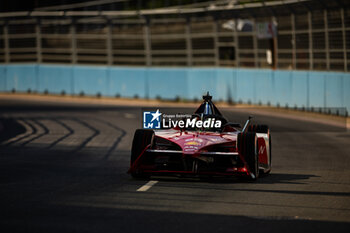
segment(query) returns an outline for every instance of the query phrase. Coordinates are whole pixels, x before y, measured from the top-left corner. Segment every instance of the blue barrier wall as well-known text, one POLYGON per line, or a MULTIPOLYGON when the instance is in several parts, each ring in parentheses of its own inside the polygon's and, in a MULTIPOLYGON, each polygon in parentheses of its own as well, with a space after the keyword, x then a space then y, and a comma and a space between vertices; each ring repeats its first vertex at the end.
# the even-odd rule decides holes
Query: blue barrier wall
MULTIPOLYGON (((65 93, 74 93, 73 73, 73 69, 72 67, 64 66, 58 66, 46 65, 44 66, 38 66, 37 72, 38 84, 37 91, 42 93, 46 91, 46 90, 50 92, 51 93, 58 94, 62 92, 63 91, 65 91, 65 93)), ((12 77, 8 77, 9 80, 12 77)))
POLYGON ((120 68, 114 67, 109 69, 108 70, 109 84, 109 88, 106 93, 107 96, 114 96, 119 95, 123 97, 133 97, 137 96, 144 99, 147 95, 146 91, 147 83, 146 69, 142 68, 120 68))
POLYGON ((270 104, 276 106, 302 107, 345 108, 350 112, 350 73, 332 72, 292 71, 253 69, 207 68, 143 68, 91 66, 48 65, 26 64, 12 64, 10 65, 0 65, 0 92, 8 92, 14 90, 20 92, 35 91, 41 93, 47 92, 56 94, 63 93, 77 95, 83 93, 87 95, 93 95, 129 97, 174 99, 178 97, 185 99, 199 99, 206 91, 210 91, 216 100, 230 100, 256 104, 270 104))
POLYGON ((24 92, 28 90, 29 90, 33 91, 38 89, 38 66, 36 65, 11 65, 6 67, 5 66, 6 80, 6 85, 4 89, 6 91, 13 90, 11 89, 16 89, 17 91, 24 92))

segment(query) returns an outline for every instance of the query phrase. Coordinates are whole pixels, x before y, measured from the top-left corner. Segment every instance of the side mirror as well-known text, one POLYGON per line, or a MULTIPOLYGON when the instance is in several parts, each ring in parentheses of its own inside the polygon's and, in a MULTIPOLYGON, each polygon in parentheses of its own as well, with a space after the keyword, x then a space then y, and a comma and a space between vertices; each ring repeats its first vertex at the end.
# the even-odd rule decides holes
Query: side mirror
POLYGON ((251 119, 254 117, 250 115, 248 118, 248 119, 245 124, 242 130, 242 132, 245 132, 248 127, 249 123, 250 125, 251 119))

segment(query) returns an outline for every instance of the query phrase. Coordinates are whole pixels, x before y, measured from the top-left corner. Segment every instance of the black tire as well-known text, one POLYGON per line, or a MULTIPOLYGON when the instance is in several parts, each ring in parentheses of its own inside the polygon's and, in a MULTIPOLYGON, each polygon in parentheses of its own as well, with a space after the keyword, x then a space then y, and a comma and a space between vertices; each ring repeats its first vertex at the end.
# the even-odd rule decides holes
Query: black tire
POLYGON ((266 125, 249 125, 248 128, 248 132, 263 133, 268 134, 269 132, 269 127, 266 125))
POLYGON ((271 134, 269 134, 269 151, 270 155, 269 160, 270 169, 263 173, 265 174, 269 174, 271 172, 272 166, 272 145, 271 138, 271 134))
POLYGON ((248 179, 251 180, 257 180, 259 176, 259 160, 257 150, 257 137, 255 132, 249 132, 245 133, 239 133, 237 138, 237 142, 239 153, 243 155, 244 158, 247 163, 248 167, 251 172, 253 176, 249 176, 248 179))
MULTIPOLYGON (((137 129, 135 132, 132 145, 130 162, 130 166, 132 166, 142 152, 148 145, 152 144, 154 136, 154 132, 153 130, 143 129, 137 129)), ((137 178, 145 178, 150 177, 147 175, 136 171, 131 173, 132 177, 137 178)))

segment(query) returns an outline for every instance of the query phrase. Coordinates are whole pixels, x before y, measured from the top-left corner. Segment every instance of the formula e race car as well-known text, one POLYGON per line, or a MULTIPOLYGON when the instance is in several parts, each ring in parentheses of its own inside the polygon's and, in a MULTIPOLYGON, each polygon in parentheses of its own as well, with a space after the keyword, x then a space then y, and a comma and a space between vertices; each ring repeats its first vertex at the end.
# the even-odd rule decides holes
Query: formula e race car
POLYGON ((184 124, 182 128, 178 126, 167 129, 137 129, 134 135, 131 152, 130 168, 128 172, 135 178, 147 178, 153 175, 173 175, 175 174, 183 176, 224 176, 229 177, 236 176, 252 180, 256 180, 260 174, 268 174, 271 170, 271 137, 268 125, 252 125, 250 116, 243 127, 237 123, 228 122, 223 116, 211 100, 213 98, 208 94, 203 97, 203 102, 195 112, 188 120, 189 125, 184 124), (202 127, 206 124, 194 124, 201 121, 210 120, 221 123, 218 127, 202 127))

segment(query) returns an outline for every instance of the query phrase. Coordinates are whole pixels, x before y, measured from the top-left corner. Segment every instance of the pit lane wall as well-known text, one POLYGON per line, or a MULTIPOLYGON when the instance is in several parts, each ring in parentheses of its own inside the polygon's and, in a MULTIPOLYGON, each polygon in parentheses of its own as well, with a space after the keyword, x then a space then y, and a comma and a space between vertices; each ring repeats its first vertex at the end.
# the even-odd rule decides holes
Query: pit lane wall
POLYGON ((70 95, 92 95, 129 97, 173 99, 177 98, 184 99, 201 99, 202 94, 209 90, 216 100, 233 101, 238 102, 286 107, 311 108, 342 108, 350 112, 350 73, 336 72, 297 71, 252 69, 214 68, 148 68, 93 66, 82 66, 31 64, 10 64, 8 65, 0 65, 0 92, 10 92, 14 90, 18 92, 33 92, 55 94, 63 93, 70 95))

